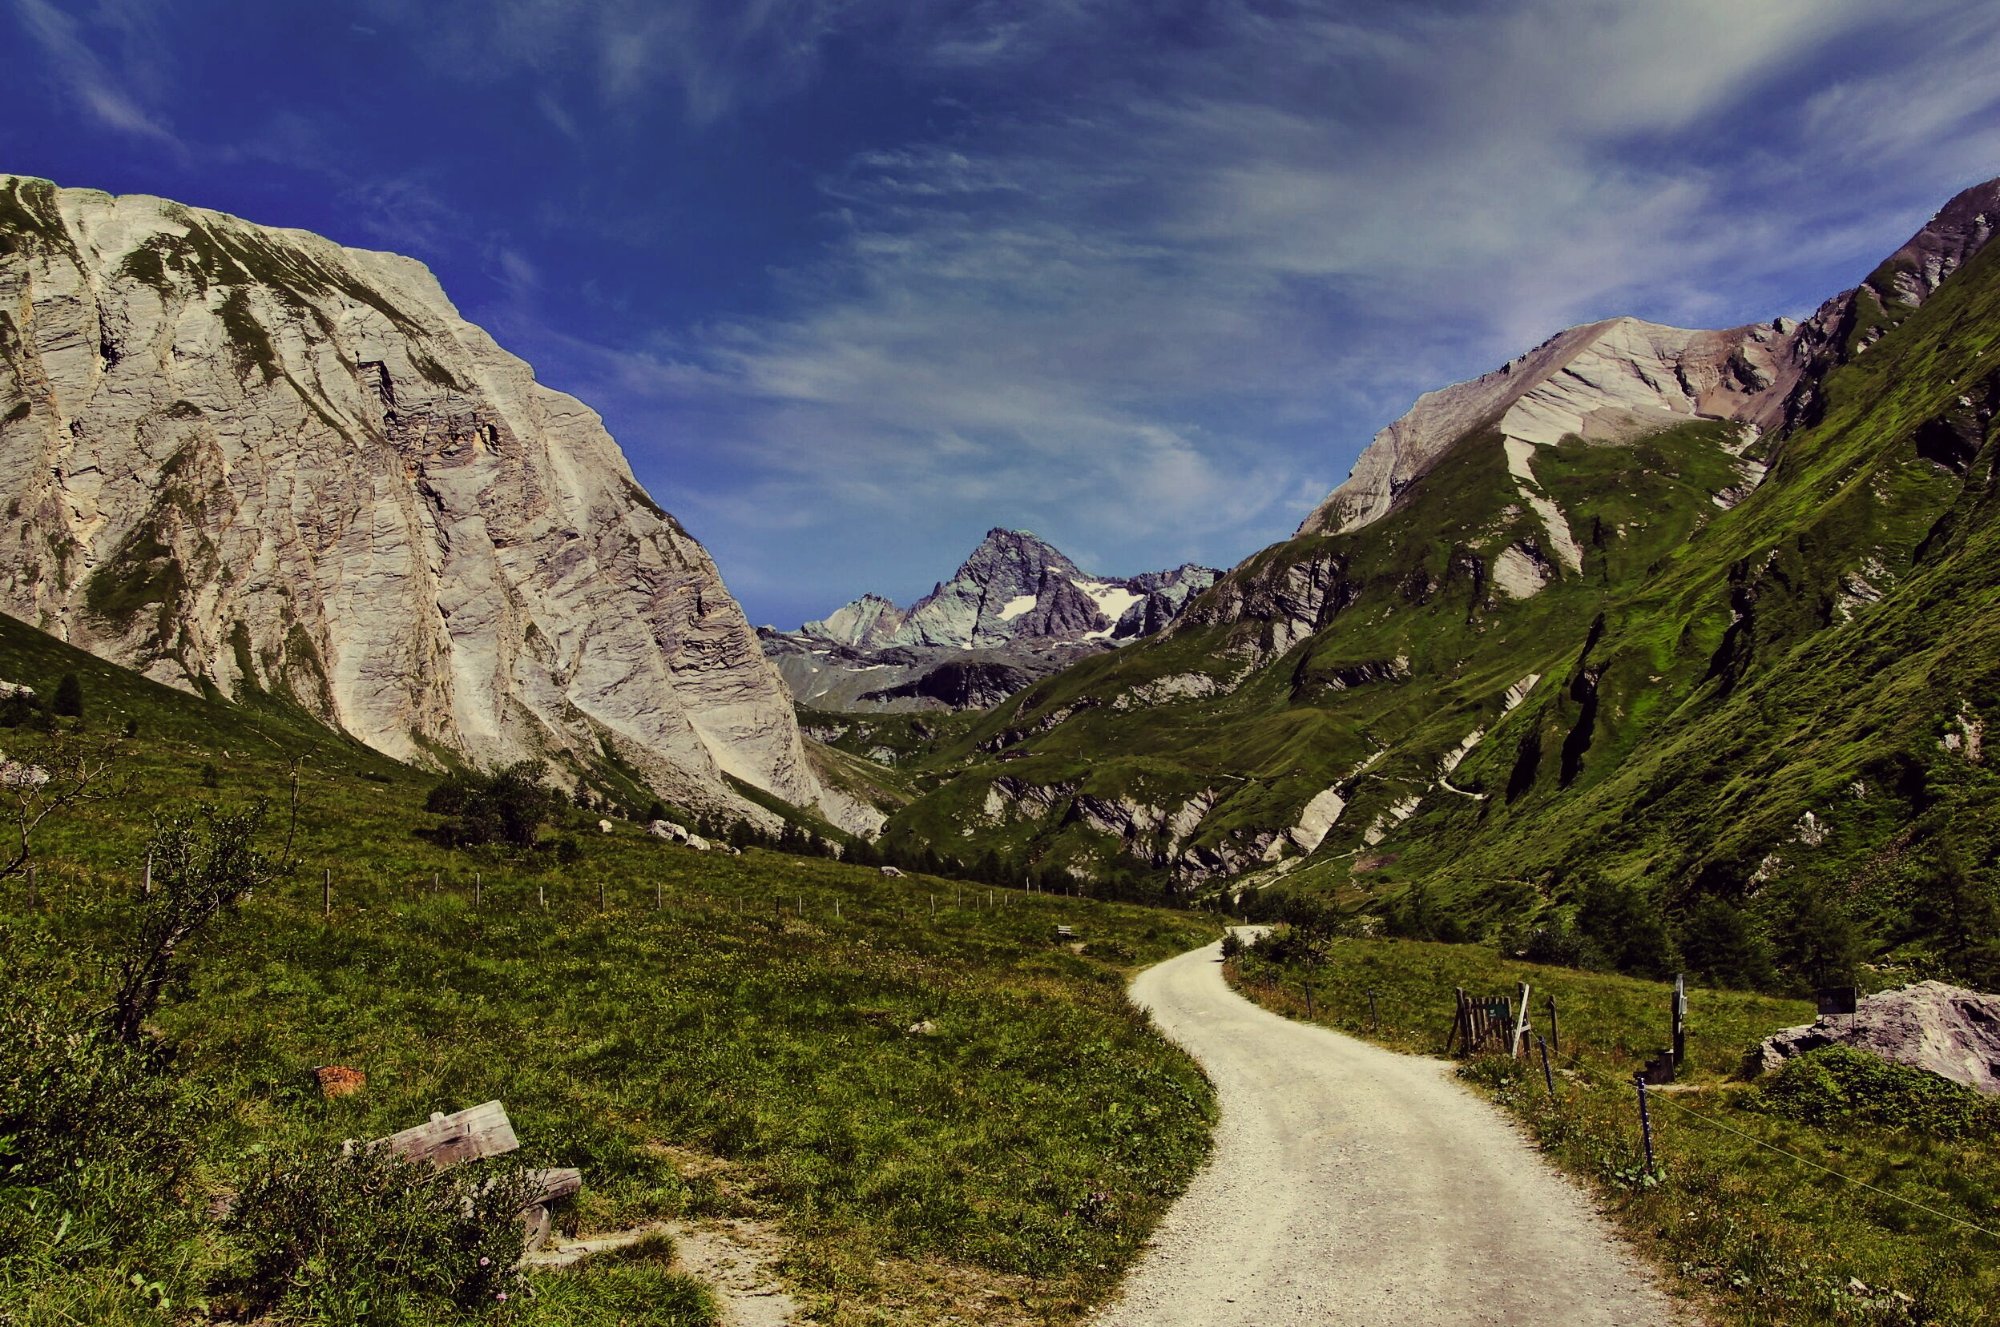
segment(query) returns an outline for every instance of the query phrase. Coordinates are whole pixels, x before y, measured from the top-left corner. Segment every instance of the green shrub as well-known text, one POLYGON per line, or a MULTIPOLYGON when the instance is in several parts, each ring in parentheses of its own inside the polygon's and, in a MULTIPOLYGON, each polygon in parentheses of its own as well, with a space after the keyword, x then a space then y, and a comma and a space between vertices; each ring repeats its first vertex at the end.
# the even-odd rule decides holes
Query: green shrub
POLYGON ((51 708, 55 715, 81 718, 84 711, 83 693, 80 680, 75 672, 68 672, 62 676, 52 699, 51 708))
MULTIPOLYGON (((73 1270, 116 1260, 123 1266, 141 1265, 191 1229, 189 1206, 178 1192, 192 1170, 211 1103, 200 1089, 168 1076, 156 1058, 118 1042, 98 1016, 58 1006, 59 997, 47 985, 16 979, 0 982, 0 1176, 0 1283, 31 1278, 31 1268, 73 1270)), ((1 952, 13 939, 0 933, 1 952)))
POLYGON ((534 846, 541 828, 558 810, 561 794, 545 784, 546 768, 543 762, 525 759, 491 774, 453 774, 432 788, 426 800, 425 810, 448 818, 436 833, 445 846, 468 847, 496 843, 522 848, 534 846))
POLYGON ((329 1149, 290 1151, 268 1155, 241 1192, 224 1226, 248 1262, 241 1290, 258 1310, 322 1323, 373 1327, 415 1321, 446 1307, 463 1310, 497 1307, 511 1297, 517 1283, 513 1268, 522 1253, 523 1228, 518 1216, 527 1185, 519 1169, 468 1164, 442 1173, 378 1147, 345 1155, 329 1149))
POLYGON ((2000 1102, 1928 1071, 1896 1064, 1859 1049, 1836 1044, 1793 1059, 1757 1090, 1756 1104, 1761 1110, 1827 1130, 1864 1124, 1956 1139, 1972 1138, 2000 1129, 2000 1102))

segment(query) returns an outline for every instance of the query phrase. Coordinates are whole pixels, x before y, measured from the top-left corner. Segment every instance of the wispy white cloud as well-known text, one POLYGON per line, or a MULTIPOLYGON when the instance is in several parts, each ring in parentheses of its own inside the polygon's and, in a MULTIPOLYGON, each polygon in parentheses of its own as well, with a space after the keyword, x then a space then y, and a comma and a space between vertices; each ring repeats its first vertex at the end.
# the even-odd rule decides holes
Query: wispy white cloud
POLYGON ((81 109, 98 122, 119 132, 150 140, 184 156, 185 148, 166 122, 134 94, 135 84, 144 81, 144 71, 132 48, 161 48, 148 31, 151 17, 145 8, 128 3, 102 2, 88 8, 61 9, 45 0, 10 0, 23 29, 36 43, 52 74, 75 97, 81 109), (86 30, 122 48, 116 66, 86 39, 86 30))

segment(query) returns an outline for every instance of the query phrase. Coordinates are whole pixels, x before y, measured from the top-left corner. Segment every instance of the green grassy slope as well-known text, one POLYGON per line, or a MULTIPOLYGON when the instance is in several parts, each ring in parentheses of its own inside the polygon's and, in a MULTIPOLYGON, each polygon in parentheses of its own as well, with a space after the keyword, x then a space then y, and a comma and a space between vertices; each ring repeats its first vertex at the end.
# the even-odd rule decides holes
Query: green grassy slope
MULTIPOLYGON (((239 1184, 263 1148, 373 1136, 492 1097, 505 1100, 531 1159, 585 1169, 582 1226, 602 1230, 658 1216, 749 1215, 773 1224, 798 1291, 830 1323, 1068 1321, 1106 1289, 1206 1151, 1208 1087, 1123 1001, 1126 968, 1210 938, 1212 925, 1186 914, 967 886, 764 852, 702 854, 651 839, 633 824, 599 835, 595 813, 571 815, 552 832, 575 839, 581 860, 460 854, 421 838, 428 776, 383 759, 281 709, 224 705, 160 688, 11 621, 0 621, 0 677, 51 692, 65 671, 80 676, 90 735, 137 729, 118 759, 130 787, 47 827, 38 839, 40 908, 30 911, 23 879, 0 879, 0 987, 16 1009, 95 1006, 137 911, 136 887, 150 812, 200 798, 236 806, 270 793, 280 804, 265 847, 278 847, 289 757, 304 752, 298 873, 255 896, 239 917, 190 954, 192 985, 156 1019, 175 1068, 215 1104, 200 1134, 201 1180, 180 1202, 198 1214, 212 1192, 239 1184), (333 1062, 370 1075, 361 1096, 321 1101, 308 1070, 333 1062), (1082 952, 1052 939, 1058 921, 1077 927, 1082 952), (321 917, 322 870, 333 877, 333 915, 321 917)), ((64 1220, 0 1181, 0 1198, 35 1236, 0 1257, 0 1318, 27 1323, 174 1321, 132 1274, 189 1304, 234 1256, 209 1222, 157 1247, 41 1254, 64 1220)), ((522 1321, 615 1322, 657 1270, 615 1266, 543 1277, 522 1321)), ((41 736, 0 728, 8 757, 33 758, 41 736)), ((703 1322, 699 1305, 676 1318, 662 1300, 643 1321, 703 1322)))
POLYGON ((1329 892, 1366 911, 1420 878, 1479 927, 1571 903, 1579 880, 1596 872, 1640 886, 1678 918, 1704 897, 1738 906, 1781 952, 1797 914, 1828 904, 1902 961, 1929 971, 1970 940, 1994 938, 1995 786, 1976 746, 2000 693, 1995 524, 2000 462, 1992 420, 2000 398, 2000 250, 1986 248, 1915 310, 1885 308, 1864 288, 1838 366, 1819 384, 1811 424, 1756 444, 1772 471, 1749 498, 1725 512, 1710 497, 1735 484, 1726 425, 1698 422, 1631 445, 1570 441, 1536 455, 1536 474, 1586 548, 1582 575, 1562 571, 1538 596, 1513 602, 1491 584, 1499 550, 1536 542, 1490 438, 1472 437, 1422 479, 1388 517, 1354 532, 1277 544, 1230 573, 1175 632, 1070 670, 1024 693, 926 766, 947 777, 892 818, 890 834, 991 846, 1029 860, 1056 859, 1139 888, 1206 887, 1278 864, 1293 886, 1329 892), (1213 802, 1191 833, 1107 831, 1086 799, 1124 799, 1169 815, 1194 800, 1213 802), (1307 862, 1282 836, 1309 798, 1332 787, 1346 800, 1339 822, 1307 862), (990 798, 1002 777, 1040 787, 1054 808, 1030 818, 990 798), (1483 738, 1441 785, 1444 757, 1477 729, 1483 738), (1506 688, 1532 674, 1542 678, 1517 710, 1504 710, 1506 688), (1182 694, 1146 703, 1167 678, 1182 694))

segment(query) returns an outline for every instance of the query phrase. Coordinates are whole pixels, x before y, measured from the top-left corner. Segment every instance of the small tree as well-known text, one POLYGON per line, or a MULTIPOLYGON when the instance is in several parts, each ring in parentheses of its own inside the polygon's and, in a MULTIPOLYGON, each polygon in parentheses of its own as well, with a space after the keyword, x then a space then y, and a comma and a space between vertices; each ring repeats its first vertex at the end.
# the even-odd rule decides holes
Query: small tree
POLYGON ((132 948, 119 965, 119 983, 108 1020, 113 1036, 128 1045, 139 1042, 144 1021, 154 1013, 178 973, 176 962, 183 948, 225 912, 232 910, 275 873, 271 863, 253 844, 267 812, 262 801, 245 813, 225 813, 210 805, 157 821, 148 849, 153 863, 154 896, 148 903, 132 948))
POLYGON ((60 716, 81 718, 84 712, 82 687, 78 675, 69 671, 62 676, 52 699, 51 706, 53 713, 60 716))
POLYGON ((116 740, 110 740, 88 745, 79 738, 58 728, 46 734, 25 760, 0 757, 0 800, 15 839, 14 855, 0 870, 0 879, 22 872, 32 858, 34 834, 51 815, 111 795, 110 776, 119 749, 116 740))

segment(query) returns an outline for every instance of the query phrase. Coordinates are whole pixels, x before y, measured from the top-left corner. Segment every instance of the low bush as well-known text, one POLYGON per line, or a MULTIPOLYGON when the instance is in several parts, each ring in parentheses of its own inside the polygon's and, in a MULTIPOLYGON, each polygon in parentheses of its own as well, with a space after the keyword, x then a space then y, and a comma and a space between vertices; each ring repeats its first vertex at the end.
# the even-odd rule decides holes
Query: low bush
POLYGON ((516 1289, 514 1266, 522 1253, 523 1227, 518 1218, 527 1185, 521 1170, 474 1164, 440 1172, 380 1148, 357 1150, 350 1156, 331 1149, 298 1148, 268 1155, 238 1197, 225 1226, 248 1262, 241 1290, 257 1310, 348 1327, 383 1327, 420 1320, 446 1307, 466 1310, 503 1304, 516 1289))
POLYGON ((1828 1046, 1793 1059, 1757 1090, 1755 1105, 1770 1113, 1825 1129, 1864 1124, 1945 1138, 1967 1139, 2000 1131, 2000 1102, 1931 1072, 1893 1063, 1867 1051, 1845 1046, 1828 1046))

